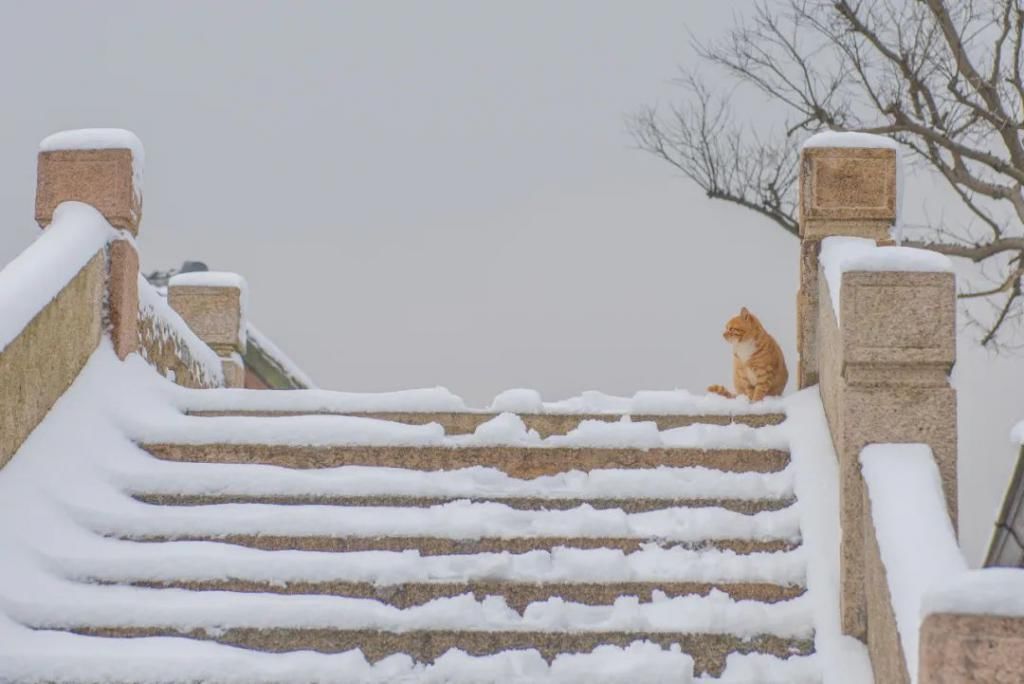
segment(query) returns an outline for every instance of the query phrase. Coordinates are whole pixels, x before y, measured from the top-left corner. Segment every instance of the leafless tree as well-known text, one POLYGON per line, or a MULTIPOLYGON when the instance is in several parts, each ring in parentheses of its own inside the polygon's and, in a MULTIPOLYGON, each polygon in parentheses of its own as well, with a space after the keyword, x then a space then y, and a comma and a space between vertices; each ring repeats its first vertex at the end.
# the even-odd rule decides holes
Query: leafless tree
POLYGON ((731 93, 709 88, 696 73, 681 78, 687 97, 668 112, 651 106, 631 119, 631 129, 639 146, 672 164, 713 198, 735 203, 765 216, 790 234, 798 233, 796 205, 799 142, 810 133, 826 129, 862 131, 889 136, 904 146, 906 158, 944 177, 972 218, 950 227, 940 219, 913 232, 909 244, 930 249, 977 265, 962 292, 968 323, 978 327, 983 346, 1011 348, 1024 314, 1021 279, 1024 274, 1024 60, 1024 4, 1017 0, 778 0, 756 5, 752 17, 739 23, 717 43, 693 42, 704 67, 724 72, 733 85, 751 85, 780 105, 786 116, 774 128, 762 120, 736 121, 731 93))

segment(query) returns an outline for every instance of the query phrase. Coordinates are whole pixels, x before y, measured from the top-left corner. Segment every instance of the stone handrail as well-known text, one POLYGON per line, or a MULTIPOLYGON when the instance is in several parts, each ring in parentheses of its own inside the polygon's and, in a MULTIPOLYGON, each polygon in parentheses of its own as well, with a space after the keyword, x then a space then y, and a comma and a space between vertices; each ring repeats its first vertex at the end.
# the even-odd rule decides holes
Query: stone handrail
POLYGON ((1001 614, 991 601, 942 602, 942 592, 922 593, 937 586, 935 557, 949 558, 941 577, 955 584, 947 593, 964 592, 954 583, 969 575, 956 544, 957 494, 957 443, 956 394, 948 379, 955 361, 955 280, 949 260, 934 253, 893 246, 892 226, 898 223, 898 150, 893 142, 873 136, 830 133, 812 138, 802 151, 800 189, 801 275, 798 299, 798 376, 801 387, 817 384, 839 462, 840 492, 840 613, 843 632, 865 641, 879 682, 1024 681, 1024 658, 1012 664, 1007 654, 1024 646, 1024 621, 1001 614), (924 470, 900 470, 900 455, 915 450, 924 470), (929 542, 922 538, 921 528, 946 530, 941 540, 929 542), (930 510, 924 510, 913 491, 930 491, 930 510), (860 461, 875 449, 870 458, 874 481, 867 489, 868 461, 860 461), (972 641, 971 628, 982 638, 972 641))
POLYGON ((894 684, 954 682, 1002 682, 1021 681, 1020 653, 1024 653, 1024 571, 1016 569, 969 570, 957 543, 935 458, 925 445, 890 444, 869 446, 860 454, 865 486, 868 623, 868 643, 876 680, 894 684))
MULTIPOLYGON (((955 286, 953 273, 886 270, 841 270, 844 266, 831 263, 844 257, 842 253, 829 254, 827 240, 819 272, 818 365, 819 387, 839 461, 842 534, 840 565, 843 630, 864 640, 868 633, 864 573, 863 492, 858 458, 862 448, 873 443, 924 443, 930 446, 938 462, 951 515, 956 516, 956 395, 947 378, 955 357, 955 286)), ((871 243, 861 246, 861 264, 890 262, 889 269, 900 267, 891 254, 918 252, 891 247, 874 247, 871 243)))
MULTIPOLYGON (((143 145, 130 132, 110 129, 90 129, 57 133, 41 142, 37 171, 36 218, 44 233, 0 273, 0 468, 6 464, 80 372, 106 334, 119 359, 138 352, 164 376, 189 387, 214 387, 226 384, 221 360, 212 348, 214 341, 201 339, 142 277, 134 240, 141 222, 143 145)), ((241 365, 233 367, 232 382, 239 386, 244 376, 241 365)), ((243 320, 235 322, 236 329, 245 329, 243 320)))
POLYGON ((245 383, 245 370, 242 356, 246 350, 247 341, 245 303, 247 298, 247 287, 244 279, 238 274, 202 271, 175 275, 168 283, 168 302, 184 321, 219 357, 218 364, 221 368, 226 387, 243 387, 245 383))
POLYGON ((0 444, 0 468, 4 465, 72 382, 99 344, 104 324, 103 302, 110 241, 117 235, 98 212, 83 204, 66 204, 58 207, 49 230, 0 272, 0 444))
POLYGON ((222 387, 225 383, 220 358, 186 323, 159 292, 140 275, 138 279, 139 299, 139 315, 138 322, 141 356, 160 373, 177 384, 192 388, 222 387))

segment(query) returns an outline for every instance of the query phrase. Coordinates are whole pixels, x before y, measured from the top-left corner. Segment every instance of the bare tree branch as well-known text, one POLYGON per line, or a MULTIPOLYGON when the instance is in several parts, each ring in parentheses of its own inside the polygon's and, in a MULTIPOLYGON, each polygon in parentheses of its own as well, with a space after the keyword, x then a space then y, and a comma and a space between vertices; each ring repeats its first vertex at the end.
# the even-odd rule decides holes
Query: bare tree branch
POLYGON ((967 224, 953 230, 937 224, 909 243, 970 262, 990 285, 962 291, 963 300, 991 305, 987 314, 972 304, 967 318, 982 328, 981 344, 1004 348, 999 336, 1012 334, 1010 323, 1024 321, 1024 301, 1020 283, 1024 243, 1024 6, 1019 0, 763 0, 719 42, 698 42, 694 48, 707 67, 724 71, 734 85, 751 86, 787 111, 789 120, 774 136, 760 121, 735 122, 729 97, 721 97, 694 77, 685 77, 686 98, 666 116, 651 108, 632 119, 632 131, 639 147, 672 164, 710 196, 752 210, 793 235, 799 232, 796 204, 799 137, 824 129, 872 132, 894 138, 915 158, 944 178, 971 216, 987 228, 980 241, 967 224))
POLYGON ((658 110, 646 109, 631 119, 631 130, 639 148, 649 152, 669 163, 700 187, 709 198, 723 200, 752 210, 766 217, 791 234, 798 235, 798 225, 795 217, 795 186, 798 175, 796 150, 789 146, 765 143, 736 126, 731 118, 729 98, 715 98, 704 84, 694 76, 688 74, 681 81, 691 94, 688 104, 671 112, 671 129, 660 122, 658 110))

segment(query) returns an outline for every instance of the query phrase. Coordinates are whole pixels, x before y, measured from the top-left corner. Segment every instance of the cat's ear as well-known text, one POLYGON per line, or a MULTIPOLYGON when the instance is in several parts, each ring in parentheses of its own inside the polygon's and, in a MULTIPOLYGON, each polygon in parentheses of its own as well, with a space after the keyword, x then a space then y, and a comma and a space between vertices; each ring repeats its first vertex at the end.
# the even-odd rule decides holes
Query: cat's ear
POLYGON ((746 307, 742 307, 740 314, 743 319, 746 320, 750 320, 752 317, 752 315, 746 307))

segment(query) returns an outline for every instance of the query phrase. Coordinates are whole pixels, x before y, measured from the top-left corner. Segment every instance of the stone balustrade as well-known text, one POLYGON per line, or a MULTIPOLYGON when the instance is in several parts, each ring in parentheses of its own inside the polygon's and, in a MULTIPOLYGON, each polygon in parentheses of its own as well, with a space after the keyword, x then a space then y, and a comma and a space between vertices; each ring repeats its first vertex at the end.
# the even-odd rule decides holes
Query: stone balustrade
POLYGON ((194 272, 173 276, 168 285, 168 303, 200 338, 220 356, 226 387, 244 387, 245 371, 242 356, 246 350, 246 335, 245 306, 247 287, 244 279, 234 273, 194 272))
POLYGON ((896 220, 897 156, 891 142, 871 136, 831 134, 814 140, 802 151, 800 191, 801 231, 801 285, 798 300, 798 314, 801 385, 818 382, 839 463, 842 535, 840 564, 842 625, 844 632, 865 640, 868 632, 865 590, 864 497, 858 459, 861 450, 870 443, 924 443, 931 447, 941 468, 950 512, 956 518, 956 395, 948 380, 955 358, 955 281, 950 272, 921 272, 912 257, 906 260, 913 268, 901 271, 900 248, 860 246, 862 264, 892 263, 889 267, 843 270, 837 262, 828 269, 839 277, 827 278, 822 242, 841 236, 888 243, 891 224, 896 220), (873 263, 871 251, 879 251, 873 263))
MULTIPOLYGON (((907 601, 906 579, 893 585, 894 559, 880 550, 879 521, 862 476, 860 453, 871 444, 926 445, 935 483, 934 510, 906 512, 950 528, 946 557, 960 557, 955 538, 957 514, 957 435, 956 392, 949 382, 956 349, 956 286, 951 266, 933 253, 894 247, 889 230, 898 217, 898 153, 891 142, 857 134, 828 134, 813 138, 802 152, 800 185, 801 277, 798 299, 798 379, 801 387, 818 384, 840 468, 840 605, 842 630, 867 643, 877 681, 910 683, 915 672, 919 682, 1024 681, 1024 660, 1018 656, 1024 644, 1024 618, 987 612, 935 611, 918 626, 919 607, 903 605, 901 623, 897 604, 907 601), (894 586, 904 586, 903 595, 894 597, 894 586), (906 643, 914 644, 913 653, 903 650, 906 643)), ((924 544, 914 536, 915 525, 907 523, 905 545, 924 544)), ((907 482, 899 486, 908 492, 921 483, 907 482)))
MULTIPOLYGON (((80 373, 106 332, 119 359, 138 351, 166 377, 190 387, 222 386, 226 380, 219 366, 224 362, 230 383, 241 387, 244 375, 236 352, 244 349, 241 291, 204 299, 207 308, 226 307, 209 315, 214 319, 230 319, 234 336, 222 345, 216 338, 209 341, 225 356, 223 360, 194 335, 165 303, 152 301, 140 309, 140 272, 135 242, 142 220, 143 148, 131 132, 111 129, 89 129, 57 133, 41 142, 37 166, 36 220, 47 233, 0 272, 5 312, 18 311, 25 316, 5 315, 6 328, 0 334, 0 439, 0 468, 6 463, 80 373)), ((149 288, 150 300, 158 295, 149 288)))
POLYGON ((952 519, 956 521, 956 394, 948 379, 955 356, 955 287, 953 273, 890 272, 851 272, 842 274, 839 317, 832 307, 828 281, 820 271, 818 335, 819 386, 839 462, 840 478, 840 510, 843 533, 840 562, 843 631, 863 639, 867 636, 863 494, 858 458, 863 447, 873 443, 921 443, 929 445, 938 462, 952 519))
POLYGON ((818 383, 817 345, 818 271, 818 256, 822 239, 832 236, 847 236, 886 240, 897 217, 897 151, 882 139, 863 138, 853 133, 840 137, 830 133, 829 137, 816 136, 806 143, 801 153, 799 219, 801 243, 797 341, 798 349, 797 381, 800 389, 818 383), (884 145, 872 147, 827 146, 840 141, 849 144, 869 142, 884 145))

